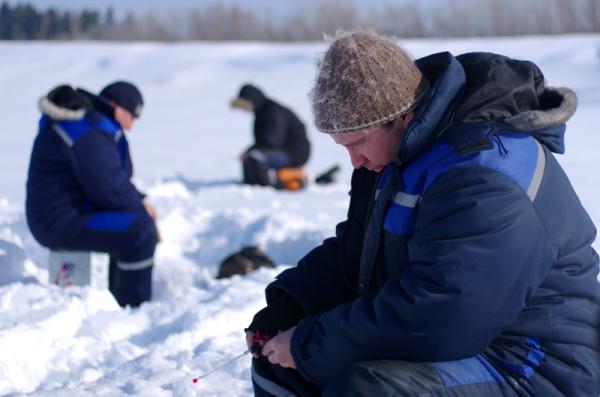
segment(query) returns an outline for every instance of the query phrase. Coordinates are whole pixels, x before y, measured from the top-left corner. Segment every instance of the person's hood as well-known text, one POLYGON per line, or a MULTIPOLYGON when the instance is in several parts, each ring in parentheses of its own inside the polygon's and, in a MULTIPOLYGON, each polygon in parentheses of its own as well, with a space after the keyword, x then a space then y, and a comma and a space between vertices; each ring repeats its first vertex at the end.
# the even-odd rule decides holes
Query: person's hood
POLYGON ((422 150, 424 146, 443 134, 449 126, 461 129, 460 125, 478 123, 505 123, 513 129, 531 134, 552 150, 559 153, 564 152, 564 140, 565 122, 574 114, 576 107, 576 95, 568 88, 546 88, 543 75, 537 66, 531 62, 514 60, 501 55, 488 53, 468 53, 455 57, 446 51, 420 59, 415 62, 430 82, 432 88, 416 111, 415 115, 402 140, 399 152, 398 159, 403 162, 408 160, 422 150))
POLYGON ((51 90, 47 95, 42 97, 38 102, 38 106, 42 114, 54 120, 61 121, 74 121, 83 119, 87 111, 92 107, 92 103, 86 98, 77 93, 70 85, 60 85, 51 90))
POLYGON ((261 90, 254 86, 250 84, 245 84, 240 90, 238 97, 250 101, 253 105, 255 112, 262 107, 265 102, 267 98, 266 97, 261 90))
POLYGON ((456 119, 465 122, 492 121, 502 121, 518 131, 529 133, 553 151, 560 153, 564 152, 564 141, 565 123, 574 115, 577 105, 576 93, 567 88, 557 88, 547 87, 545 79, 540 69, 533 62, 516 60, 500 55, 488 53, 467 53, 457 57, 465 72, 466 84, 463 99, 456 109, 456 119))
MULTIPOLYGON (((56 87, 38 101, 38 107, 42 114, 56 121, 74 121, 83 119, 86 115, 92 117, 89 111, 94 110, 114 120, 114 109, 106 100, 83 89, 79 88, 75 89, 68 85, 61 85, 56 87)), ((99 116, 96 112, 90 112, 96 115, 94 118, 99 116)))

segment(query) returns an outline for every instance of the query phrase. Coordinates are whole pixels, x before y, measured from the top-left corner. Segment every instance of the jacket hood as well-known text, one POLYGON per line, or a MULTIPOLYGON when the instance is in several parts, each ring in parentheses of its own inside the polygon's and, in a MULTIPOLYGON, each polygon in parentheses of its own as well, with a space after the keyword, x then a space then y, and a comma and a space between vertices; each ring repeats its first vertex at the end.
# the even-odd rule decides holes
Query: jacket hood
POLYGON ((544 77, 540 69, 531 62, 511 59, 500 55, 488 53, 468 53, 457 57, 465 70, 466 80, 465 92, 462 100, 456 111, 456 118, 464 122, 479 121, 502 120, 517 130, 530 132, 553 127, 566 122, 575 112, 577 105, 576 93, 567 88, 553 88, 547 87, 544 77))
POLYGON ((515 130, 531 134, 551 150, 558 153, 564 152, 564 141, 565 123, 574 114, 577 104, 575 92, 567 88, 548 88, 541 70, 533 62, 516 60, 501 55, 489 53, 469 53, 454 57, 448 51, 419 59, 416 63, 432 84, 429 94, 417 110, 414 118, 406 133, 400 148, 399 161, 406 161, 420 151, 425 145, 443 134, 448 127, 464 124, 488 123, 497 123, 504 124, 515 130))
POLYGON ((506 119, 505 122, 517 130, 530 132, 534 137, 544 144, 552 151, 556 153, 564 153, 564 135, 566 128, 565 124, 567 120, 571 118, 577 107, 577 98, 575 93, 569 88, 552 88, 546 87, 540 97, 541 105, 541 109, 526 111, 506 119))
POLYGON ((75 89, 68 85, 62 85, 55 88, 39 100, 38 105, 41 112, 46 116, 57 121, 74 121, 83 119, 85 117, 92 117, 92 119, 99 117, 98 113, 89 111, 94 110, 114 121, 114 109, 106 100, 83 89, 79 88, 75 89))
POLYGON ((265 102, 267 98, 266 97, 261 90, 254 86, 250 84, 245 84, 240 90, 238 97, 245 99, 249 101, 253 104, 255 111, 259 109, 265 102))
POLYGON ((88 109, 92 107, 91 102, 86 98, 82 96, 69 85, 61 85, 51 90, 45 97, 41 97, 38 103, 39 110, 48 117, 54 120, 58 120, 73 121, 83 119, 88 109))

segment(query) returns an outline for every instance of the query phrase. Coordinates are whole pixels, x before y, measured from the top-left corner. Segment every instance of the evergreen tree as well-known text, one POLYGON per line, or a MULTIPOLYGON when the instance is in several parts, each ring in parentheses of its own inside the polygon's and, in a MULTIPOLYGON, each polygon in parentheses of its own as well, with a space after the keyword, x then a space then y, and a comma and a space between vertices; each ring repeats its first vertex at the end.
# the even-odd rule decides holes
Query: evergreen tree
POLYGON ((22 39, 31 40, 38 39, 40 38, 41 16, 33 6, 28 4, 24 5, 19 5, 14 8, 14 12, 19 30, 20 35, 22 39))
POLYGON ((0 40, 9 40, 13 39, 13 19, 12 10, 9 5, 5 1, 0 8, 0 40))

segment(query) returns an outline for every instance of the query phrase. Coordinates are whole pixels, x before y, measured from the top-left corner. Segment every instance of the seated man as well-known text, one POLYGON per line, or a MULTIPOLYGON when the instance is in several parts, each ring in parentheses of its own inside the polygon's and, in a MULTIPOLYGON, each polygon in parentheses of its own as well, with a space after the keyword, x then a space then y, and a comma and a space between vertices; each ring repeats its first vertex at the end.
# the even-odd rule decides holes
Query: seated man
POLYGON ((109 288, 121 306, 137 306, 151 298, 151 279, 154 252, 158 239, 155 211, 131 182, 132 167, 127 140, 122 131, 132 128, 135 118, 140 116, 143 100, 139 90, 132 84, 125 82, 115 82, 104 88, 99 96, 65 85, 58 86, 38 102, 42 114, 39 124, 39 131, 32 150, 27 185, 26 212, 29 229, 40 244, 51 249, 84 250, 110 253, 109 288))
POLYGON ((553 153, 564 153, 565 124, 576 110, 576 96, 570 89, 547 87, 542 72, 535 64, 489 53, 469 53, 455 56, 446 51, 414 61, 393 41, 369 32, 339 32, 320 60, 311 97, 316 127, 346 151, 355 170, 351 181, 351 196, 346 220, 337 226, 336 235, 308 253, 297 265, 284 271, 266 288, 267 306, 256 314, 247 330, 247 343, 254 353, 252 373, 256 396, 341 396, 518 397, 597 397, 600 393, 600 285, 598 281, 598 255, 592 246, 597 231, 553 153))
POLYGON ((244 183, 266 186, 270 185, 278 187, 277 178, 269 175, 269 169, 274 171, 289 167, 301 167, 308 161, 310 150, 310 144, 307 138, 304 125, 293 112, 268 98, 255 86, 247 84, 242 87, 238 97, 232 101, 231 106, 251 112, 255 114, 254 127, 255 143, 245 151, 241 158, 243 163, 244 183))

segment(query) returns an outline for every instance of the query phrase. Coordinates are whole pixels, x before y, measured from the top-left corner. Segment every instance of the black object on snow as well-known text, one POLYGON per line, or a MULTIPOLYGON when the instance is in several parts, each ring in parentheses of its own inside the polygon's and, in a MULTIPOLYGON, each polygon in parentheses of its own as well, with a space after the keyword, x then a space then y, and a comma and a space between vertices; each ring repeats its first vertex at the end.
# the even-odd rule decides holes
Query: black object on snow
POLYGON ((340 168, 339 164, 336 164, 330 168, 316 177, 315 179, 315 183, 320 184, 329 184, 334 182, 335 180, 335 175, 340 169, 340 168))
POLYGON ((274 268, 275 266, 272 260, 256 246, 245 246, 240 251, 225 258, 220 265, 217 279, 227 278, 236 274, 243 275, 262 267, 274 268))

